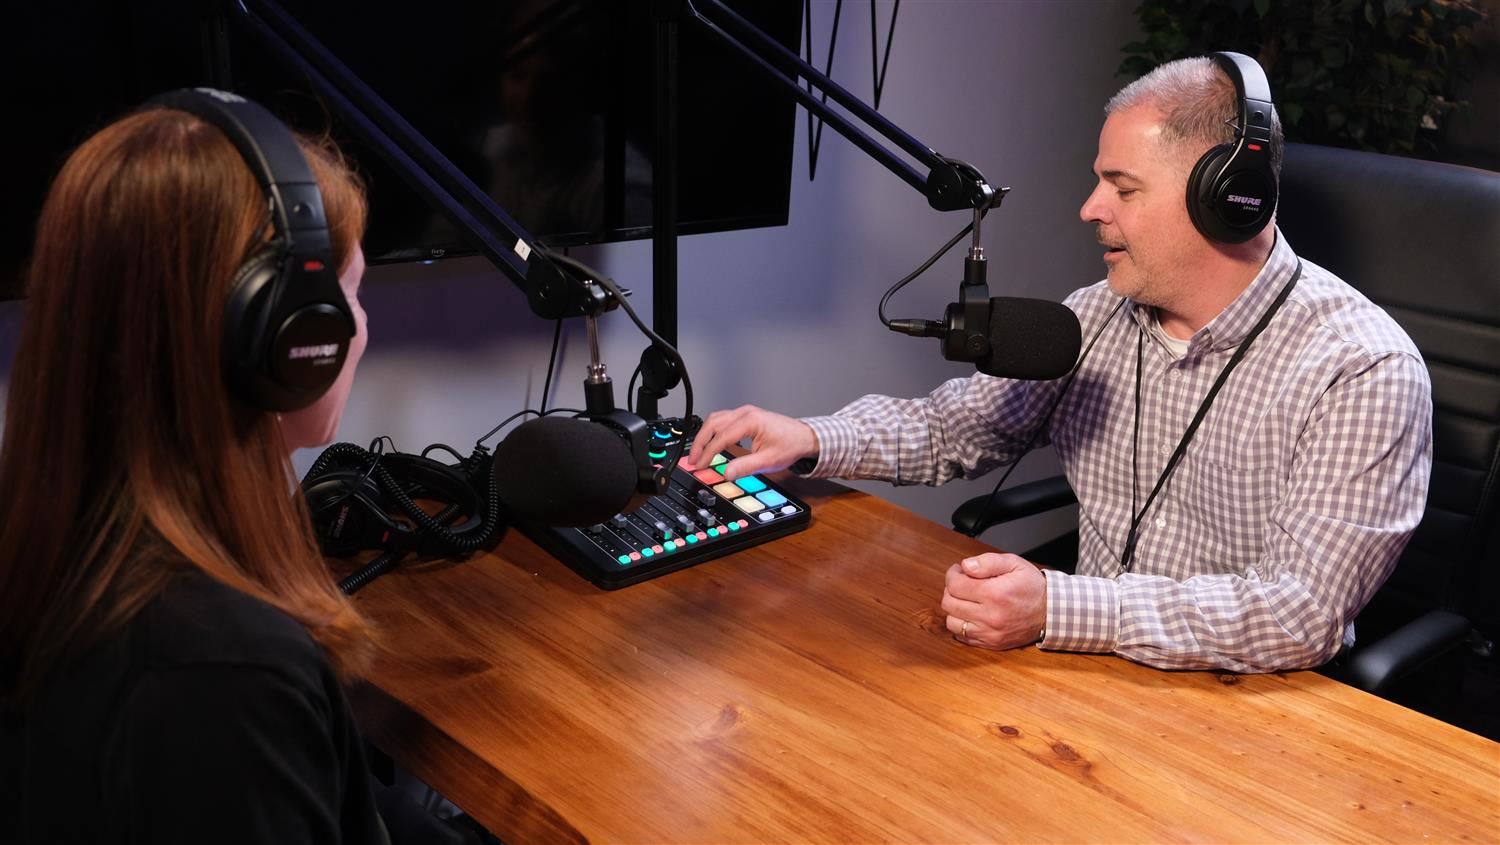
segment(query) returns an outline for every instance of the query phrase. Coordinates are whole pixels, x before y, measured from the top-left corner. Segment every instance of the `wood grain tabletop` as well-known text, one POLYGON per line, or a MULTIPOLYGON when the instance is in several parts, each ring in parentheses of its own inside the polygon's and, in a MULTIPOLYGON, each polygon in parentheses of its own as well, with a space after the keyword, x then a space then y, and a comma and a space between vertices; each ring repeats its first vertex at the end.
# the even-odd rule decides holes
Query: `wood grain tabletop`
POLYGON ((617 591, 598 590, 514 530, 491 552, 466 561, 410 565, 365 587, 355 600, 383 631, 384 649, 370 678, 350 694, 366 734, 401 765, 443 793, 507 842, 736 843, 789 842, 1500 842, 1500 745, 1309 672, 1256 676, 1154 670, 1111 656, 1046 653, 1033 648, 997 653, 965 646, 947 634, 938 605, 947 566, 987 547, 873 496, 826 484, 786 482, 813 507, 813 525, 804 532, 617 591))

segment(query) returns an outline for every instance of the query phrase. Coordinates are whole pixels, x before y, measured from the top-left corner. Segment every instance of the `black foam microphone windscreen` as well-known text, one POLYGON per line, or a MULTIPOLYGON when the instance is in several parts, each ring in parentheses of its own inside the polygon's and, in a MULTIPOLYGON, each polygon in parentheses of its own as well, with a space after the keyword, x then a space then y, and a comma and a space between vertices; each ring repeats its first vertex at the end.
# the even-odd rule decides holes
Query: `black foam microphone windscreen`
POLYGON ((1081 345, 1081 328, 1076 316, 1067 306, 1048 300, 1008 297, 995 297, 990 300, 990 319, 989 328, 990 354, 976 363, 979 371, 988 375, 1027 380, 1052 380, 1067 374, 1077 360, 1081 345))
POLYGON ((625 508, 635 491, 637 471, 629 448, 615 432, 598 423, 576 418, 544 417, 525 422, 505 437, 495 449, 492 467, 501 501, 510 515, 522 521, 551 526, 580 527, 602 522, 625 508))

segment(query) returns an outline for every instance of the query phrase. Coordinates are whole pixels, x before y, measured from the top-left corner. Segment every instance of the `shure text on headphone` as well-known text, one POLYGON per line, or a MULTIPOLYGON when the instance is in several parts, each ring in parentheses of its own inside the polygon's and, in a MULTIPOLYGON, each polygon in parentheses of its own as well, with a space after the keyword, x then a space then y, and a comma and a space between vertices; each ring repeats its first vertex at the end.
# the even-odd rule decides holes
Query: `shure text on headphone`
POLYGON ((1262 198, 1252 197, 1234 194, 1229 194, 1224 198, 1229 202, 1257 208, 1262 205, 1262 198))
POLYGON ((297 346, 289 349, 287 355, 288 360, 294 360, 314 358, 330 358, 337 355, 339 348, 339 344, 319 344, 317 345, 297 346))

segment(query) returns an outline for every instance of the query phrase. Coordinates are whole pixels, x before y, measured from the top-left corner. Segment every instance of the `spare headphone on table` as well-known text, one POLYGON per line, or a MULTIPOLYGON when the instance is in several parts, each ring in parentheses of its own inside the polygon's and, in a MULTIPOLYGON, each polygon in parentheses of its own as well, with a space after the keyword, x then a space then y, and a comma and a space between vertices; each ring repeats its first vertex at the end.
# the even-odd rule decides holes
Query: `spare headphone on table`
POLYGON ((250 168, 267 199, 274 234, 268 244, 247 258, 233 276, 224 319, 228 379, 233 393, 253 407, 270 411, 291 411, 307 406, 324 394, 337 378, 356 330, 353 314, 339 284, 323 203, 314 174, 290 130, 266 108, 235 94, 206 87, 162 93, 145 104, 144 108, 167 108, 190 113, 221 130, 250 168))
POLYGON ((1187 181, 1186 200, 1190 218, 1200 233, 1212 240, 1224 243, 1244 243, 1261 232, 1273 217, 1278 196, 1278 181, 1272 162, 1272 137, 1275 113, 1268 80, 1261 66, 1251 57, 1235 52, 1219 52, 1212 55, 1213 60, 1232 80, 1236 89, 1238 108, 1236 136, 1233 142, 1216 146, 1204 154, 1195 165, 1187 181))
POLYGON ((471 541, 482 531, 486 504, 462 466, 451 466, 423 456, 401 453, 371 452, 348 442, 328 446, 306 475, 302 485, 325 555, 348 556, 369 549, 396 549, 429 553, 467 552, 479 548, 471 541), (445 524, 416 505, 418 499, 440 503, 455 509, 450 516, 465 519, 459 524, 445 524))
POLYGON ((469 553, 489 546, 499 525, 499 498, 487 451, 481 447, 458 465, 448 465, 422 455, 367 450, 350 443, 337 443, 326 448, 305 475, 301 485, 323 554, 344 558, 373 548, 384 554, 340 584, 347 594, 394 566, 406 553, 443 556, 469 553), (417 500, 441 504, 444 509, 432 515, 417 500))

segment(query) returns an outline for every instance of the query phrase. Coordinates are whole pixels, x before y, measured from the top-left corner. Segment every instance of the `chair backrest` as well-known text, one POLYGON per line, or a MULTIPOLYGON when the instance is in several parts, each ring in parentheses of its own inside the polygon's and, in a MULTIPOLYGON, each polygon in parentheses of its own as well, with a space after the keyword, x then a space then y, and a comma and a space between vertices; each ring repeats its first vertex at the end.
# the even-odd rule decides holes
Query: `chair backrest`
POLYGON ((1434 465, 1425 517, 1391 579, 1357 621, 1362 633, 1377 633, 1423 611, 1440 607, 1464 614, 1492 639, 1500 635, 1500 172, 1328 147, 1288 144, 1282 176, 1279 225, 1299 255, 1333 271, 1385 309, 1406 330, 1426 360, 1434 389, 1434 465))

